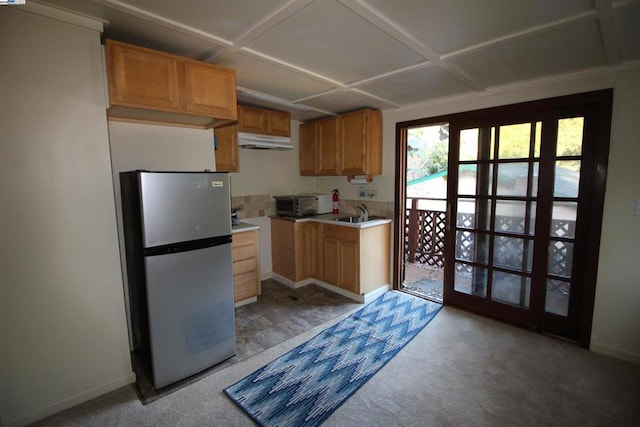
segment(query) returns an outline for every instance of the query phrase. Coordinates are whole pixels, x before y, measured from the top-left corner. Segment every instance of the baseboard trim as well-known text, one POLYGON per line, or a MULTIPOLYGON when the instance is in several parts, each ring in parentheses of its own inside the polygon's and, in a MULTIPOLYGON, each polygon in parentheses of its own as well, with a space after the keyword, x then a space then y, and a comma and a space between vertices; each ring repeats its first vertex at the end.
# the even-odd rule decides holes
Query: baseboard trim
POLYGON ((640 354, 631 352, 592 341, 590 344, 590 349, 591 351, 609 356, 619 359, 631 362, 635 364, 640 365, 640 354))
POLYGON ((101 385, 37 409, 4 421, 4 427, 14 427, 23 426, 34 422, 55 414, 64 410, 128 385, 134 383, 136 378, 134 372, 130 373, 101 385))
POLYGON ((358 294, 348 291, 336 286, 317 279, 311 278, 304 279, 304 280, 295 282, 287 278, 276 273, 272 273, 272 279, 273 279, 293 289, 297 289, 312 283, 324 288, 330 291, 341 295, 360 303, 368 303, 380 296, 391 288, 390 284, 386 284, 366 294, 358 294))
POLYGON ((255 296, 253 296, 237 302, 235 302, 234 307, 236 308, 252 303, 257 302, 257 297, 255 296))

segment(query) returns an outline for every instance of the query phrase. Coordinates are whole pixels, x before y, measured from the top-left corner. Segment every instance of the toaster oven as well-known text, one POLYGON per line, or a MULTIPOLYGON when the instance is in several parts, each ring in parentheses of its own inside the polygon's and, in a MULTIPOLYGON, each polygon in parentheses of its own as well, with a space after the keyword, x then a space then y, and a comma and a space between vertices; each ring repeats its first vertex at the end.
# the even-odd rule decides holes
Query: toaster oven
POLYGON ((301 217, 315 215, 317 211, 316 199, 315 195, 292 195, 290 196, 274 196, 276 207, 276 213, 278 216, 293 217, 301 217))

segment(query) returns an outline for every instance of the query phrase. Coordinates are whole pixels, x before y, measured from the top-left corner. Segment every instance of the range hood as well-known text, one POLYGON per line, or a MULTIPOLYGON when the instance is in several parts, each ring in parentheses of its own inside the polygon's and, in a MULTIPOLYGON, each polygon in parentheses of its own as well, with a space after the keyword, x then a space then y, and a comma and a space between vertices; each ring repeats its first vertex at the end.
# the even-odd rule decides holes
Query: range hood
POLYGON ((266 149, 285 150, 289 150, 293 148, 290 137, 286 137, 266 135, 255 134, 243 132, 238 132, 238 143, 241 148, 252 149, 266 149))

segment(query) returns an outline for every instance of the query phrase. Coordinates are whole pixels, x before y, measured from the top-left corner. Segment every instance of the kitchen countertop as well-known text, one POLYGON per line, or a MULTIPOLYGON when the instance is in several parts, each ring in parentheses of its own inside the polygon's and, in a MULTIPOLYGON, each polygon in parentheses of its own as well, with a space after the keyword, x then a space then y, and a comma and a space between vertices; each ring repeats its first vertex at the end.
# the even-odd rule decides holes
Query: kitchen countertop
POLYGON ((257 225, 241 222, 237 225, 233 225, 232 228, 232 234, 234 234, 240 232, 244 232, 258 230, 261 228, 257 225))
POLYGON ((374 219, 361 223, 353 223, 338 221, 337 218, 344 218, 355 215, 343 214, 339 214, 335 215, 331 213, 327 214, 323 214, 300 218, 292 218, 288 217, 272 216, 272 218, 276 218, 293 221, 294 222, 301 222, 312 221, 332 224, 355 228, 368 228, 392 222, 392 220, 387 218, 374 219))

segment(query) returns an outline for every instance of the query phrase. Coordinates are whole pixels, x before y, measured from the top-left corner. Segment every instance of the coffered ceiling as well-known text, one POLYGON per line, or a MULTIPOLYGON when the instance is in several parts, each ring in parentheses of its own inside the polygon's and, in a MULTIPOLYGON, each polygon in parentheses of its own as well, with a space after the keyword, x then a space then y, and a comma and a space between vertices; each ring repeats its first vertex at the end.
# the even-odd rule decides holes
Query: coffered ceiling
POLYGON ((640 0, 180 0, 35 0, 42 3, 104 20, 106 37, 214 63, 236 69, 239 102, 288 110, 300 121, 364 107, 383 109, 402 107, 443 97, 481 91, 504 85, 586 70, 620 66, 640 61, 640 0))

